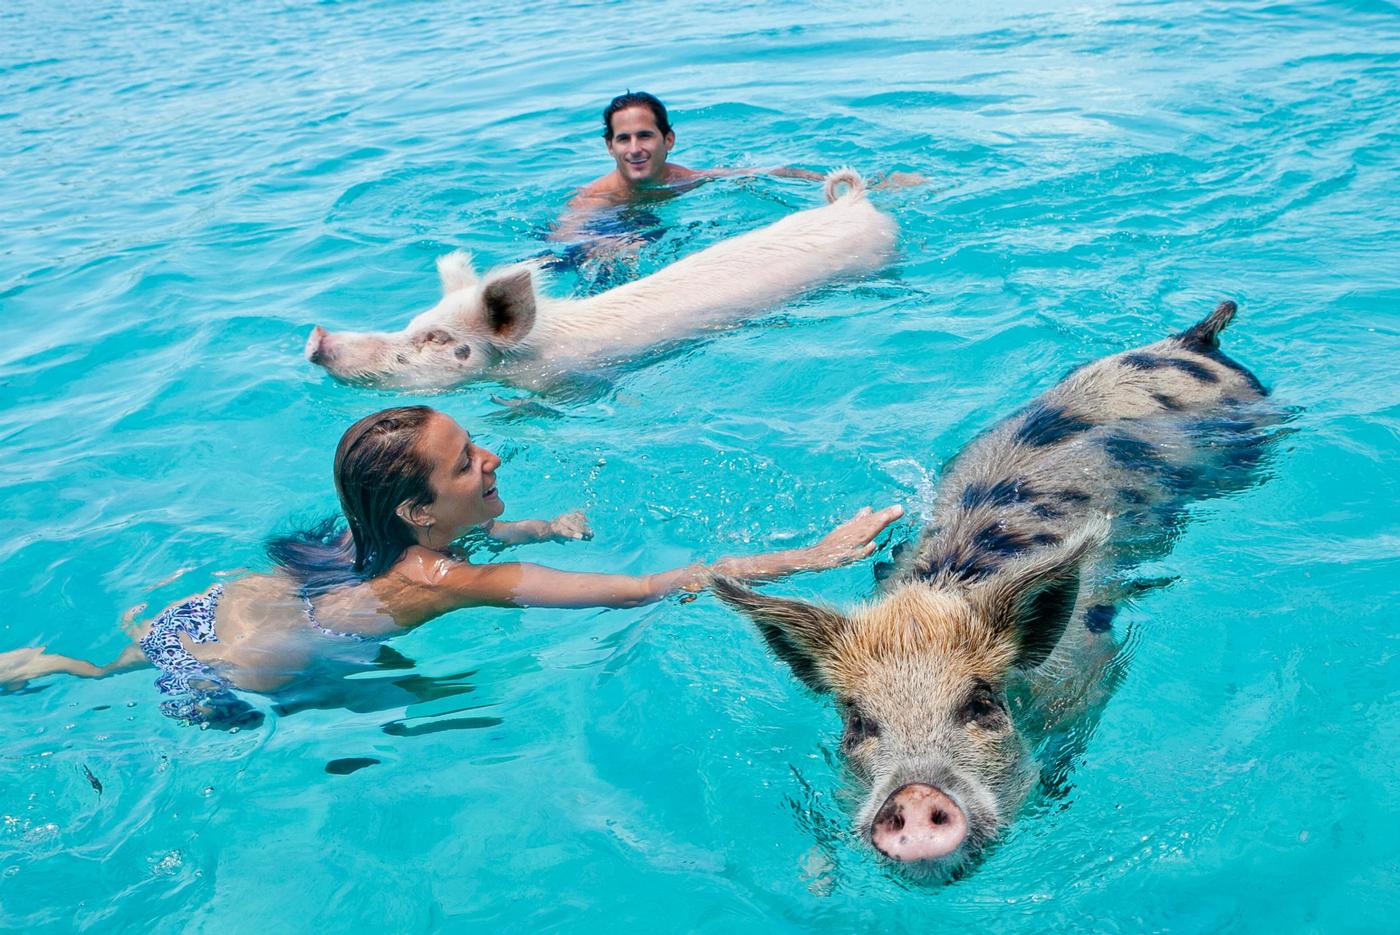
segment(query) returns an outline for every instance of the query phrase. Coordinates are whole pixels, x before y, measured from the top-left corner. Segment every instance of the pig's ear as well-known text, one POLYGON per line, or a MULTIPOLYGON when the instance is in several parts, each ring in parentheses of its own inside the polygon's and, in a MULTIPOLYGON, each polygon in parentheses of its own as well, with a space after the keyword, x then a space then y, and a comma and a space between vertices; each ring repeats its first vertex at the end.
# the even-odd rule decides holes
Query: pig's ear
POLYGON ((467 252, 459 250, 436 258, 436 263, 444 296, 445 294, 475 285, 478 277, 472 265, 471 256, 467 252))
POLYGON ((791 668, 794 674, 812 690, 822 693, 832 690, 824 676, 820 661, 836 636, 848 625, 847 618, 837 612, 801 601, 767 596, 749 589, 732 579, 720 577, 711 582, 710 589, 725 602, 751 619, 774 653, 791 668))
POLYGON ((526 268, 513 271, 489 281, 481 292, 486 324, 495 342, 505 345, 519 343, 534 326, 536 310, 536 295, 531 270, 526 268))
POLYGON ((973 592, 973 599, 994 628, 1014 641, 1016 646, 1015 665, 1022 668, 1034 668, 1045 660, 1057 644, 1072 616, 1078 599, 1083 569, 1090 555, 1100 547, 1107 533, 1107 521, 1096 521, 1058 549, 1040 554, 1016 564, 1009 564, 973 592))

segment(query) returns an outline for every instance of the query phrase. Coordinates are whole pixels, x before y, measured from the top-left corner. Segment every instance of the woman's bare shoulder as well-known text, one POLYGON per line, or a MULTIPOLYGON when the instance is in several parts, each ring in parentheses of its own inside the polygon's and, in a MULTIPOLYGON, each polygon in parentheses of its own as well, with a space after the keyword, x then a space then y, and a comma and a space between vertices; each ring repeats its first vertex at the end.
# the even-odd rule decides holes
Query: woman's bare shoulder
POLYGON ((464 558, 415 545, 409 547, 398 560, 381 579, 387 583, 398 582, 402 584, 433 588, 442 585, 448 577, 463 570, 476 567, 464 558))
POLYGON ((414 545, 408 549, 397 563, 386 573, 366 583, 380 605, 391 614, 401 628, 415 627, 439 615, 478 602, 472 599, 483 576, 490 577, 492 565, 476 565, 466 560, 414 545))

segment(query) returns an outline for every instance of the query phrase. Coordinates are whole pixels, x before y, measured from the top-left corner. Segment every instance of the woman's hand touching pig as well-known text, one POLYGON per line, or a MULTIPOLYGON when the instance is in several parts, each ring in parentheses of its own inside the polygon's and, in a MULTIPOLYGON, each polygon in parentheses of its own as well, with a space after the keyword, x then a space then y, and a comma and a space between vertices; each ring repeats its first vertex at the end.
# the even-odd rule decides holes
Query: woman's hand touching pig
POLYGON ((875 537, 904 514, 902 506, 894 505, 875 512, 871 507, 864 507, 850 519, 838 526, 817 543, 806 550, 811 562, 806 566, 808 570, 823 570, 839 567, 870 556, 876 551, 875 537))

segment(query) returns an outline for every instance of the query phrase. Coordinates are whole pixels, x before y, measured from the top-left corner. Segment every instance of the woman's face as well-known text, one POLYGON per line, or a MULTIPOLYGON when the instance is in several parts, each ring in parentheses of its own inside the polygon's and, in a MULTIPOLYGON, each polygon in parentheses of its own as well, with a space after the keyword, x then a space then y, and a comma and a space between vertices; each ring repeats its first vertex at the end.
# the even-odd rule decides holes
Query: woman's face
POLYGON ((437 411, 426 421, 415 448, 432 466, 429 482, 436 497, 427 509, 432 518, 434 538, 446 536, 449 540, 502 514, 505 506, 498 493, 495 472, 502 462, 493 453, 475 445, 466 431, 449 416, 437 411))

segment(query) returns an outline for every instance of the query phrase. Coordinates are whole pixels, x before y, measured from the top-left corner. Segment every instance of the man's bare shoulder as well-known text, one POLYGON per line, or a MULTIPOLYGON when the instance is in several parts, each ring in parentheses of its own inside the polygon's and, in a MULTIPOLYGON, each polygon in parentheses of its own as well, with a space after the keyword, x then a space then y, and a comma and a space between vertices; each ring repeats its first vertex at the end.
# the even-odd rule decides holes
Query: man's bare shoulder
POLYGON ((614 171, 580 187, 571 199, 571 203, 589 203, 596 202, 619 203, 626 199, 627 191, 625 185, 614 171))
POLYGON ((717 170, 696 170, 673 163, 667 163, 667 170, 666 181, 671 184, 682 182, 711 178, 715 176, 717 170))

